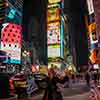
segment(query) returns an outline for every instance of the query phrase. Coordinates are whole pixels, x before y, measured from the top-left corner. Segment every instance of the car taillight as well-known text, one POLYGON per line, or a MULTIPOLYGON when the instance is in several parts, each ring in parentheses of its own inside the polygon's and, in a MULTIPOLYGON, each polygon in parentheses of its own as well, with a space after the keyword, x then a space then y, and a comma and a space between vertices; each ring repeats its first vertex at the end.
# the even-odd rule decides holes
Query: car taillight
POLYGON ((13 90, 14 88, 13 80, 10 79, 9 81, 10 85, 10 89, 13 90))

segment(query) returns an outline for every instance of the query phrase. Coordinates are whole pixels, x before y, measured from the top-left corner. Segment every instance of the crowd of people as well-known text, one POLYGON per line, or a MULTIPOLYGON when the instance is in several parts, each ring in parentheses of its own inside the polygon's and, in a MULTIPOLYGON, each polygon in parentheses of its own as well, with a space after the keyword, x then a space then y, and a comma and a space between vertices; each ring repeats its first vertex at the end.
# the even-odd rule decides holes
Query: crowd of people
POLYGON ((50 68, 48 72, 47 85, 48 83, 46 90, 45 88, 45 92, 42 100, 63 100, 62 94, 60 89, 58 85, 59 84, 57 83, 62 84, 63 89, 65 87, 69 88, 71 83, 72 84, 73 84, 77 82, 78 83, 81 81, 86 82, 86 85, 90 87, 92 80, 94 85, 98 85, 100 81, 100 74, 98 70, 96 71, 89 72, 89 71, 82 73, 78 73, 70 71, 69 71, 65 69, 64 74, 59 74, 59 72, 57 68, 56 67, 54 68, 50 68))

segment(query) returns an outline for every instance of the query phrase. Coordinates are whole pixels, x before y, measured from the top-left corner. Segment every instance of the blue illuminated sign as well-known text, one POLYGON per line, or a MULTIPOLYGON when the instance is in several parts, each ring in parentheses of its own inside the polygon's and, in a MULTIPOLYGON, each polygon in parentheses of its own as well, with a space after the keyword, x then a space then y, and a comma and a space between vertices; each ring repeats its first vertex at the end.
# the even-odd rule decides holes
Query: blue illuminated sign
POLYGON ((16 9, 14 9, 12 8, 9 12, 8 16, 7 17, 11 19, 14 19, 16 13, 16 9))
POLYGON ((64 56, 64 26, 61 18, 60 32, 61 45, 60 51, 61 53, 60 52, 62 59, 64 56))

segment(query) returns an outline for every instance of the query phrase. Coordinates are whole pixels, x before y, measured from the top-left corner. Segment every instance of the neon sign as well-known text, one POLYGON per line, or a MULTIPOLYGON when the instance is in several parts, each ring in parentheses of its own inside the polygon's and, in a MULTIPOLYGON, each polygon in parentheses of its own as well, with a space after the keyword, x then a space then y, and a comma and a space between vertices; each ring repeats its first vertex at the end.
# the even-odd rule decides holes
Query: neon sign
POLYGON ((56 3, 61 2, 61 0, 48 0, 49 3, 56 3))
POLYGON ((55 21, 60 20, 60 10, 57 8, 51 8, 47 10, 47 22, 55 21))

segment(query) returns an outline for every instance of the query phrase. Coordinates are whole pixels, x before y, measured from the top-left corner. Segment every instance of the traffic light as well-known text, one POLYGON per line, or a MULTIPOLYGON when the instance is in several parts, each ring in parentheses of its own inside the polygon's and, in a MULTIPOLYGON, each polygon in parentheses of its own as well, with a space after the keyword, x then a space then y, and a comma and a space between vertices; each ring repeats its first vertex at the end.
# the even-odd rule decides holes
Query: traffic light
POLYGON ((0 23, 2 23, 3 22, 5 18, 5 14, 7 5, 5 4, 7 4, 6 0, 0 0, 0 23))

